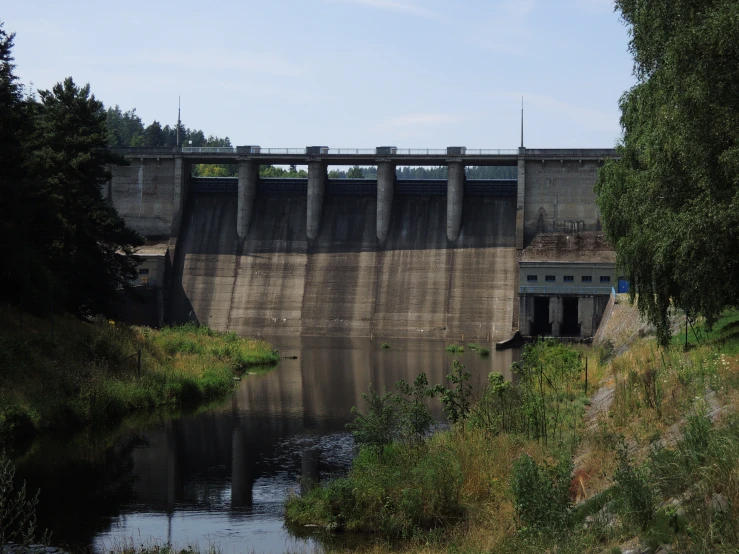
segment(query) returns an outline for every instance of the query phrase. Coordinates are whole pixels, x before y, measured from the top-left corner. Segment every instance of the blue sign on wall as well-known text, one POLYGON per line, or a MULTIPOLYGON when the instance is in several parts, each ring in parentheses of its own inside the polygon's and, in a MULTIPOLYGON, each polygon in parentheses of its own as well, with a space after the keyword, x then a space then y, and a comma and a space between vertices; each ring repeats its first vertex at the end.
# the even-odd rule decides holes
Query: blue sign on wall
POLYGON ((629 291, 629 281, 623 278, 619 278, 618 281, 618 293, 628 293, 629 291))

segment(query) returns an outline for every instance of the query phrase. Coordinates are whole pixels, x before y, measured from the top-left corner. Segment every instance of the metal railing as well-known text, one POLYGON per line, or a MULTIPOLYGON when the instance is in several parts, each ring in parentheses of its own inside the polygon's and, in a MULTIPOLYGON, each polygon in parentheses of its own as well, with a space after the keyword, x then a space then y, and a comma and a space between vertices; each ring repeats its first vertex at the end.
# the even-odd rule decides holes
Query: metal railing
POLYGON ((445 149, 397 149, 394 155, 403 156, 446 156, 448 151, 444 148, 445 149))
POLYGON ((543 286, 520 286, 520 294, 566 294, 589 295, 610 295, 612 287, 602 287, 598 286, 588 287, 573 287, 543 286))
POLYGON ((478 156, 517 155, 519 150, 513 149, 471 149, 467 148, 465 152, 465 156, 478 156))
POLYGON ((376 153, 376 148, 328 148, 328 155, 370 155, 374 156, 376 153))
POLYGON ((182 153, 197 153, 210 154, 225 153, 232 154, 236 152, 236 147, 188 147, 182 146, 182 153))
POLYGON ((279 155, 306 155, 306 148, 260 148, 260 154, 279 155))

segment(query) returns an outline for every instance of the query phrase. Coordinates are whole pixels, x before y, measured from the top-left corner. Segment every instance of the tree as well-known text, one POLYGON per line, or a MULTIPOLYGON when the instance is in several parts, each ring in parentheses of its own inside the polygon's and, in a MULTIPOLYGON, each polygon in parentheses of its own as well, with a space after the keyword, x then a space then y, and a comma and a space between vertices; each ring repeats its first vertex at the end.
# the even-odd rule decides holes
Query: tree
POLYGON ((160 123, 155 120, 145 129, 143 134, 144 146, 149 147, 159 147, 165 145, 165 136, 160 123))
POLYGON ((358 167, 360 166, 355 165, 348 170, 347 174, 347 178, 350 179, 360 179, 364 178, 364 174, 362 168, 358 167))
POLYGON ((619 269, 632 283, 632 295, 638 291, 638 309, 657 329, 658 338, 663 345, 671 339, 667 313, 673 305, 692 316, 703 314, 710 326, 727 306, 736 305, 739 300, 739 109, 739 80, 735 77, 739 55, 739 4, 734 0, 616 0, 616 6, 631 31, 630 51, 634 55, 637 84, 623 95, 620 102, 623 137, 618 148, 621 159, 608 161, 599 173, 596 191, 606 234, 616 249, 619 269))
POLYGON ((91 94, 89 85, 79 88, 70 77, 50 90, 40 91, 41 102, 37 107, 34 120, 34 131, 29 144, 31 172, 33 178, 40 186, 38 222, 34 238, 38 250, 46 252, 47 266, 54 274, 63 293, 63 303, 68 310, 82 314, 109 312, 120 288, 124 288, 135 278, 137 262, 133 257, 134 248, 144 242, 139 235, 127 227, 116 211, 102 199, 100 187, 111 178, 107 166, 126 162, 107 150, 106 114, 100 102, 91 94))

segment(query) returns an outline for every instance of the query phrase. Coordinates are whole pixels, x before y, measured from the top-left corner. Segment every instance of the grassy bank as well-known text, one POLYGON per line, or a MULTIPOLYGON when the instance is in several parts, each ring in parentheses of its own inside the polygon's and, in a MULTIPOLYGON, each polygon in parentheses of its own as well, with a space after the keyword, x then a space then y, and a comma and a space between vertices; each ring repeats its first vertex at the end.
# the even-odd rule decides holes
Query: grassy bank
POLYGON ((266 342, 240 338, 232 333, 225 334, 192 325, 155 330, 122 325, 112 321, 98 320, 89 323, 67 316, 56 316, 53 341, 50 320, 24 315, 22 330, 18 314, 3 310, 0 315, 0 440, 8 442, 49 429, 71 429, 92 423, 99 425, 111 423, 132 412, 170 408, 191 407, 223 396, 233 389, 235 380, 249 368, 275 364, 279 356, 266 342), (139 375, 137 353, 141 350, 141 370, 139 375))
MULTIPOLYGON (((532 346, 513 370, 519 375, 513 384, 492 373, 488 387, 472 402, 468 414, 446 430, 415 444, 398 436, 381 450, 363 444, 349 475, 287 500, 286 519, 291 526, 318 525, 328 530, 343 529, 371 534, 361 552, 436 552, 646 552, 669 546, 671 552, 739 552, 739 418, 735 412, 739 401, 739 312, 727 312, 710 332, 699 324, 690 330, 691 350, 682 349, 683 337, 676 336, 673 347, 661 350, 651 338, 639 339, 623 354, 614 358, 611 344, 583 351, 545 342, 532 346), (580 354, 589 356, 590 387, 586 396, 580 354)), ((372 415, 403 418, 402 409, 392 416, 375 400, 363 416, 371 423, 372 415)), ((341 550, 331 539, 326 539, 326 550, 341 550)))

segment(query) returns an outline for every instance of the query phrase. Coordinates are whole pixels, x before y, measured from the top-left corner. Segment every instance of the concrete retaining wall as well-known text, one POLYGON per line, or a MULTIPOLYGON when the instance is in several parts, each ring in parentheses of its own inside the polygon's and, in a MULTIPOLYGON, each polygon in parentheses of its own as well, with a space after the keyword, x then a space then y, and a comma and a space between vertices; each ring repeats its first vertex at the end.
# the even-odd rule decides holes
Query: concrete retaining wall
POLYGON ((171 158, 144 158, 130 160, 130 165, 113 167, 112 178, 108 186, 106 196, 118 212, 126 221, 127 225, 145 236, 169 237, 172 232, 182 199, 182 190, 175 185, 184 180, 184 172, 175 170, 177 161, 182 165, 182 161, 171 158))
POLYGON ((595 201, 596 197, 593 189, 600 164, 597 160, 544 160, 525 160, 525 198, 524 223, 525 245, 529 244, 536 234, 542 233, 563 232, 571 233, 601 230, 600 216, 595 201))

